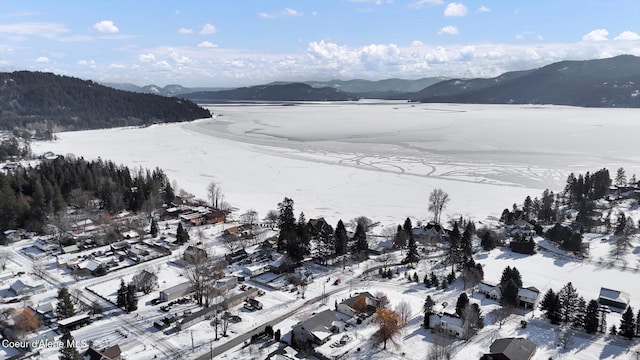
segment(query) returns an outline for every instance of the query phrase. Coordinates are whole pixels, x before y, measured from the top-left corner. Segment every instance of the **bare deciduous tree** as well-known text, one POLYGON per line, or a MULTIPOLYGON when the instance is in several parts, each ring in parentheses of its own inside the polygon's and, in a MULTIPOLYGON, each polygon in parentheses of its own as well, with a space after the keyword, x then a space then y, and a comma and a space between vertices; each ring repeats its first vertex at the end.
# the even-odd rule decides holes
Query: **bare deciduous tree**
POLYGON ((439 188, 438 189, 434 189, 431 193, 429 197, 429 203, 428 210, 434 214, 434 222, 438 224, 440 223, 442 211, 446 208, 446 206, 449 201, 449 196, 446 192, 439 188))
POLYGON ((240 216, 240 221, 245 224, 254 225, 258 222, 258 213, 257 211, 253 209, 249 209, 244 213, 240 216))
POLYGON ((503 325, 507 322, 510 315, 513 314, 514 310, 513 306, 509 305, 499 307, 491 312, 491 315, 495 322, 498 323, 500 330, 502 326, 503 325))
POLYGON ((452 357, 452 351, 450 346, 445 346, 437 342, 430 345, 429 351, 426 357, 426 360, 450 360, 452 357))
POLYGON ((265 221, 269 223, 272 228, 277 222, 279 218, 279 212, 276 210, 269 210, 266 215, 264 219, 265 221))
POLYGON ((214 182, 210 182, 207 188, 207 196, 210 201, 213 208, 219 209, 223 202, 224 195, 223 194, 220 185, 214 182))
POLYGON ((409 303, 403 300, 395 307, 395 312, 399 314, 400 318, 400 326, 403 327, 407 326, 409 319, 413 316, 413 312, 409 303))

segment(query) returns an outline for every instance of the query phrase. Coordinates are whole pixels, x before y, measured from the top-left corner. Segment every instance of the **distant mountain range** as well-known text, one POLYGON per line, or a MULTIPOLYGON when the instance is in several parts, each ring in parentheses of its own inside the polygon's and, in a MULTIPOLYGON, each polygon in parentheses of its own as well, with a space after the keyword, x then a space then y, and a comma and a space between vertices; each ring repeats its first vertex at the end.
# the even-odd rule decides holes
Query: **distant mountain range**
POLYGON ((640 107, 640 56, 622 55, 612 58, 597 60, 559 62, 533 70, 506 73, 492 79, 453 79, 444 81, 426 88, 414 94, 406 94, 410 100, 424 102, 499 104, 549 104, 588 107, 640 107))
POLYGON ((318 88, 302 83, 288 83, 284 84, 278 84, 247 87, 229 90, 197 92, 179 95, 182 97, 200 103, 206 102, 225 101, 350 101, 359 99, 358 95, 354 95, 332 87, 324 87, 318 88))
POLYGON ((405 100, 420 102, 470 103, 493 104, 549 104, 588 107, 640 107, 640 56, 622 55, 613 58, 594 60, 557 62, 537 69, 509 72, 493 78, 457 79, 434 77, 411 80, 393 78, 375 81, 358 79, 348 80, 289 82, 278 81, 264 85, 232 89, 210 88, 188 88, 178 85, 169 85, 162 87, 151 85, 140 87, 130 84, 109 84, 120 89, 171 96, 178 96, 198 102, 237 101, 336 101, 366 98, 405 100))

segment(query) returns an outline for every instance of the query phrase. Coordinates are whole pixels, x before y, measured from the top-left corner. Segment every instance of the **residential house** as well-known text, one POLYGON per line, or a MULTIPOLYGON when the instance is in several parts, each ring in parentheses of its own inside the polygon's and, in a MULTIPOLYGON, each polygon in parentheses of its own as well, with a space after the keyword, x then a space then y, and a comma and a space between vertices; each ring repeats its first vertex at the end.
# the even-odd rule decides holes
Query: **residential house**
POLYGON ((62 253, 66 254, 70 254, 78 252, 80 250, 76 244, 72 244, 64 247, 62 247, 62 253))
POLYGON ((240 249, 236 251, 229 254, 225 255, 225 259, 228 264, 233 264, 240 261, 245 259, 248 257, 248 253, 244 249, 240 249))
POLYGON ((601 287, 599 296, 598 301, 600 305, 605 305, 613 310, 621 312, 625 311, 630 301, 630 296, 628 293, 616 290, 601 287))
MULTIPOLYGON (((534 287, 528 287, 526 288, 519 288, 517 297, 519 302, 518 306, 522 307, 526 309, 530 308, 534 308, 538 300, 540 293, 538 289, 534 287)), ((486 297, 496 301, 500 301, 502 297, 502 293, 501 289, 499 285, 493 285, 485 282, 481 282, 477 285, 476 289, 479 293, 484 294, 486 297)))
POLYGON ((32 305, 28 307, 37 315, 41 323, 45 325, 48 325, 55 319, 54 306, 52 302, 48 302, 40 304, 36 306, 32 305))
POLYGON ((448 335, 457 337, 462 339, 466 338, 466 332, 465 321, 455 314, 443 313, 433 314, 430 317, 430 328, 438 330, 439 332, 448 334, 448 335))
POLYGON ((35 294, 36 293, 42 292, 46 289, 43 283, 31 284, 25 282, 19 279, 14 282, 14 283, 10 285, 10 290, 18 296, 35 294))
POLYGON ((89 347, 82 356, 82 360, 121 360, 121 348, 117 345, 115 345, 98 351, 95 347, 89 347))
POLYGON ((194 313, 183 318, 181 322, 176 325, 177 329, 181 331, 212 317, 216 316, 217 313, 222 311, 222 308, 217 304, 210 307, 204 308, 194 313))
POLYGON ((166 289, 159 292, 159 297, 162 302, 166 301, 172 301, 179 298, 184 296, 189 295, 195 291, 195 289, 191 282, 187 281, 182 283, 166 289))
POLYGON ((205 249, 191 245, 190 244, 184 252, 183 256, 184 260, 188 262, 193 264, 201 262, 207 258, 207 253, 205 249))
POLYGON ((342 328, 342 322, 334 311, 330 310, 325 310, 304 321, 299 323, 292 328, 292 335, 296 340, 297 343, 309 342, 320 345, 326 343, 332 335, 339 332, 342 328))
POLYGON ((236 287, 238 283, 238 278, 234 276, 228 276, 216 280, 215 288, 222 294, 226 293, 230 290, 236 287))
POLYGON ((540 294, 540 290, 532 286, 525 288, 520 288, 518 291, 518 296, 519 306, 528 309, 533 309, 536 304, 540 294))
POLYGON ((502 338, 494 341, 491 345, 488 353, 483 355, 479 360, 530 360, 536 352, 536 345, 527 339, 521 338, 502 338))
POLYGON ((502 292, 501 291, 500 286, 493 285, 485 282, 481 282, 477 285, 477 289, 478 293, 484 294, 486 297, 494 300, 498 301, 500 300, 502 296, 502 292))
POLYGON ((208 212, 205 216, 206 219, 208 223, 213 224, 224 222, 226 219, 225 213, 221 210, 213 209, 212 211, 208 212))
POLYGON ((72 316, 68 318, 62 319, 57 321, 58 329, 63 330, 71 331, 86 325, 91 322, 90 316, 87 314, 77 314, 79 315, 72 316))
POLYGON ((101 264, 100 262, 93 260, 89 259, 78 263, 75 267, 79 270, 86 270, 90 273, 94 275, 96 274, 98 269, 100 268, 101 264))
POLYGON ((248 299, 256 297, 258 294, 258 289, 254 287, 255 288, 249 288, 246 290, 234 295, 224 299, 222 303, 220 303, 223 309, 227 310, 246 301, 248 299))
POLYGON ((371 316, 376 310, 378 302, 377 298, 368 292, 364 292, 355 295, 350 298, 345 300, 338 304, 336 309, 337 311, 350 317, 354 317, 361 313, 366 313, 371 316))
POLYGON ((442 242, 447 235, 446 231, 440 224, 430 223, 423 227, 412 228, 412 232, 416 241, 424 244, 442 242))
POLYGON ((256 263, 245 266, 242 268, 242 272, 247 275, 251 277, 263 274, 264 273, 269 272, 271 269, 270 264, 265 262, 258 262, 260 263, 256 263))

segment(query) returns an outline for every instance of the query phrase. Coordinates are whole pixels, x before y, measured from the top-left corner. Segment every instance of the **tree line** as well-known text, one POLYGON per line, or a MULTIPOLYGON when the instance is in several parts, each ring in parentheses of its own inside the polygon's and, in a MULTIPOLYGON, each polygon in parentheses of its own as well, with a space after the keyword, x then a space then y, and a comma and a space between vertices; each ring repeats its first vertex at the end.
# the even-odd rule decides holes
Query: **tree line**
POLYGON ((87 161, 82 158, 63 157, 49 161, 44 161, 34 167, 19 168, 6 174, 0 173, 0 233, 7 229, 20 228, 30 231, 42 232, 49 219, 61 212, 69 205, 78 208, 88 208, 96 198, 99 209, 112 213, 127 210, 137 212, 146 208, 152 209, 163 202, 171 202, 174 198, 174 192, 165 174, 161 169, 147 170, 139 169, 134 171, 125 166, 117 165, 110 161, 99 160, 87 161))

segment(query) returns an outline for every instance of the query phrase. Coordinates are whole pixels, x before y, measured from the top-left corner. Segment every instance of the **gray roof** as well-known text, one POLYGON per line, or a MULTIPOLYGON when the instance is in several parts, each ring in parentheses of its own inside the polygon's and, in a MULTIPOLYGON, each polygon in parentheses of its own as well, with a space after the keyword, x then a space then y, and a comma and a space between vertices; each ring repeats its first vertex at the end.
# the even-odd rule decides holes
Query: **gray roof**
POLYGON ((331 333, 331 329, 334 323, 340 320, 337 316, 335 312, 331 310, 325 310, 299 324, 296 326, 300 326, 307 331, 317 336, 327 333, 331 333))
POLYGON ((494 341, 490 347, 490 354, 502 354, 511 360, 529 360, 536 351, 536 345, 527 339, 523 338, 502 338, 494 341))

